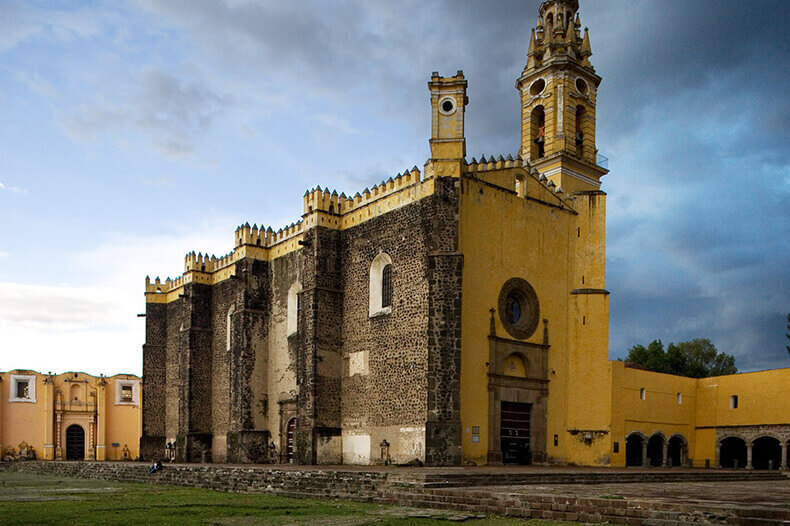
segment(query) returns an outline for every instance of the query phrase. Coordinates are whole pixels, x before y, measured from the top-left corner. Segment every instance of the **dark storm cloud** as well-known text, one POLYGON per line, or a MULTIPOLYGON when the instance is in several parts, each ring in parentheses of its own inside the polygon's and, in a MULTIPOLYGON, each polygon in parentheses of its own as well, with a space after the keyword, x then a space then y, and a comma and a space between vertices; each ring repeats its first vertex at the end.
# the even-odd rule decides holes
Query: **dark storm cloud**
MULTIPOLYGON (((604 178, 604 189, 609 193, 608 286, 611 291, 611 355, 623 356, 629 346, 656 338, 672 341, 708 336, 722 350, 734 354, 741 369, 790 366, 784 347, 784 318, 790 310, 790 129, 790 78, 788 74, 790 3, 727 1, 670 2, 581 0, 582 26, 589 26, 593 52, 592 62, 603 79, 598 100, 598 147, 611 158, 611 173, 604 178)), ((203 2, 140 0, 139 5, 185 30, 224 75, 254 74, 264 88, 279 82, 292 92, 411 123, 416 135, 428 129, 425 83, 433 69, 449 75, 462 68, 470 82, 467 121, 468 150, 470 155, 515 153, 518 148, 519 112, 514 83, 524 66, 531 28, 535 25, 538 1, 336 2, 246 3, 215 0, 203 2)))
POLYGON ((63 120, 62 124, 69 135, 76 138, 93 140, 108 130, 127 129, 143 132, 149 139, 153 147, 169 157, 181 157, 193 153, 198 142, 217 115, 233 104, 233 97, 216 91, 206 84, 192 79, 186 80, 170 73, 150 68, 137 72, 132 83, 133 88, 106 98, 85 105, 63 120))

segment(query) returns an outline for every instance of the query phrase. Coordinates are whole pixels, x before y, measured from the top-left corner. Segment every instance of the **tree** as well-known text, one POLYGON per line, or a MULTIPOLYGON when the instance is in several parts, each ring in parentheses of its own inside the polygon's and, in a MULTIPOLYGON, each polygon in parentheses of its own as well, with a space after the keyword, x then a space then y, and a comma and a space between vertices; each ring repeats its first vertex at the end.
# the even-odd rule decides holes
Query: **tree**
MULTIPOLYGON (((790 314, 788 314, 787 321, 787 332, 786 336, 790 341, 790 314)), ((786 346, 787 351, 790 355, 790 345, 788 345, 789 346, 786 346)))
POLYGON ((713 343, 708 339, 696 339, 686 342, 670 343, 665 352, 663 344, 660 340, 655 340, 646 347, 638 345, 631 348, 628 355, 625 359, 626 362, 640 365, 652 371, 695 378, 733 374, 737 373, 734 357, 725 353, 719 353, 713 343))

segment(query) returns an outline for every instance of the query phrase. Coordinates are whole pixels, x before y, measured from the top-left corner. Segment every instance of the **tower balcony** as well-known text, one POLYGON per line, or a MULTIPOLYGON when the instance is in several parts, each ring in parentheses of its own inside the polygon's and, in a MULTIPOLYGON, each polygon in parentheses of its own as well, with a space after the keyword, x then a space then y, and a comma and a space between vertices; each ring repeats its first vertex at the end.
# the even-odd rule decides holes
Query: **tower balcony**
POLYGON ((598 166, 607 170, 609 169, 609 158, 599 153, 597 155, 597 159, 596 163, 598 166))

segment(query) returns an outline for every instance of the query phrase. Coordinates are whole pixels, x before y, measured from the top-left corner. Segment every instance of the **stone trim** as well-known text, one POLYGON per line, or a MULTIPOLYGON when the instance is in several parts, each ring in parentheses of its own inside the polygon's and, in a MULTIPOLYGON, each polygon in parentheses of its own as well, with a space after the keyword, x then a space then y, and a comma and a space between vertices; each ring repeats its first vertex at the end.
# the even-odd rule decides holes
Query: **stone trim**
POLYGON ((585 289, 573 289, 570 294, 575 295, 593 295, 595 294, 608 295, 610 294, 609 290, 603 289, 583 288, 585 289))
POLYGON ((500 320, 504 328, 513 337, 523 340, 532 336, 537 329, 540 319, 540 307, 537 295, 531 284, 522 278, 515 277, 506 281, 499 292, 498 305, 500 320), (519 318, 513 323, 508 317, 508 301, 511 297, 515 298, 520 308, 519 318))
POLYGON ((545 462, 547 458, 547 399, 549 391, 548 366, 548 346, 515 340, 489 335, 489 361, 488 384, 489 399, 488 432, 489 448, 487 458, 489 464, 502 464, 501 437, 501 401, 532 404, 530 423, 530 447, 533 462, 545 462), (504 374, 504 363, 511 354, 518 354, 524 362, 527 371, 525 377, 517 377, 504 374))

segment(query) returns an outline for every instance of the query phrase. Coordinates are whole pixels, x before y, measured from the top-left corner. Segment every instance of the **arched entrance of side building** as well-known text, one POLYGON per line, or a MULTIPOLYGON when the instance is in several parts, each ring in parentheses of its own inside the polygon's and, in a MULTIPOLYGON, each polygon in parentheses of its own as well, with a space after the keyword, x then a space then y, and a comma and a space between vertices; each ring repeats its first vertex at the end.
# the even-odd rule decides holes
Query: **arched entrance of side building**
POLYGON ((66 430, 66 460, 84 460, 85 456, 85 430, 78 424, 71 424, 66 430))
POLYGON ((669 438, 667 449, 667 463, 669 467, 679 467, 683 466, 687 463, 688 453, 688 443, 685 437, 681 434, 676 434, 669 438))
POLYGON ((755 469, 780 469, 782 458, 782 450, 780 441, 776 438, 771 436, 761 436, 752 441, 752 467, 755 469))
POLYGON ((646 444, 646 438, 641 432, 633 432, 626 437, 626 467, 643 467, 643 450, 646 444))
POLYGON ((718 449, 719 453, 719 459, 718 466, 724 468, 745 468, 747 464, 747 448, 745 440, 741 437, 731 436, 720 440, 718 449))
POLYGON ((661 467, 664 463, 664 458, 665 436, 661 433, 655 433, 649 438, 647 445, 647 455, 650 467, 661 467))

